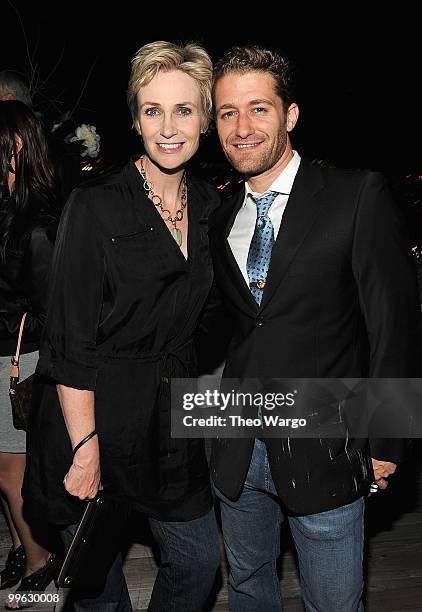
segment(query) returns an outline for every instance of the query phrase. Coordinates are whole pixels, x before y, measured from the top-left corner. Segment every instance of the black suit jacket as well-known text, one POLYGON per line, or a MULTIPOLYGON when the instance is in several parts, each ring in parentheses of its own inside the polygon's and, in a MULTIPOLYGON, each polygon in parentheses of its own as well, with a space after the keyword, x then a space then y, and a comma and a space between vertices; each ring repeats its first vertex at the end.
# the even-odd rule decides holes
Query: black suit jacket
MULTIPOLYGON (((260 308, 256 303, 237 265, 227 239, 244 197, 244 190, 222 204, 212 217, 210 231, 216 286, 234 321, 234 333, 228 352, 224 376, 229 378, 260 377, 333 377, 421 377, 422 367, 419 303, 414 269, 410 254, 405 223, 390 195, 383 177, 375 172, 322 168, 302 159, 273 249, 266 285, 260 308)), ((372 448, 365 439, 323 439, 266 440, 272 475, 280 497, 291 511, 307 514, 328 510, 351 502, 366 493, 373 476, 370 457, 396 461, 401 457, 398 440, 373 440, 372 448)), ((254 440, 215 440, 212 456, 211 471, 215 485, 230 498, 236 498, 240 493, 248 468, 254 440)))

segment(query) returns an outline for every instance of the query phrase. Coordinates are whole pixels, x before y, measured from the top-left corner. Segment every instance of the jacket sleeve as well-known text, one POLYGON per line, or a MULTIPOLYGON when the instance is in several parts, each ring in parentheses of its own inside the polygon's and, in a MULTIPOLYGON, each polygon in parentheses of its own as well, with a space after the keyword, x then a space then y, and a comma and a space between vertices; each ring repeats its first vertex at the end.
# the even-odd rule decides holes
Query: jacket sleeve
POLYGON ((233 334, 233 320, 225 307, 219 291, 215 282, 214 282, 200 316, 198 322, 197 330, 194 337, 198 363, 198 369, 199 375, 211 374, 222 364, 226 357, 228 348, 233 334))
POLYGON ((55 229, 51 225, 46 227, 35 227, 24 241, 25 253, 22 262, 22 272, 20 277, 21 293, 17 299, 8 301, 0 313, 0 319, 1 337, 9 337, 17 341, 20 323, 24 312, 27 312, 23 337, 23 343, 39 341, 45 318, 48 288, 48 279, 53 254, 55 229))
MULTIPOLYGON (((369 378, 420 378, 422 374, 422 351, 420 309, 414 264, 411 259, 409 239, 405 219, 392 197, 382 176, 377 173, 368 173, 361 188, 356 216, 352 257, 353 272, 358 286, 360 303, 365 320, 370 347, 370 359, 369 378)), ((397 462, 401 458, 404 445, 399 439, 388 440, 377 436, 378 431, 372 430, 369 422, 372 457, 397 462)), ((390 410, 394 407, 394 417, 401 413, 401 405, 379 407, 378 414, 374 416, 373 424, 384 421, 384 431, 388 431, 387 419, 393 418, 390 410)))
POLYGON ((102 238, 89 207, 89 198, 86 190, 75 189, 72 193, 64 209, 59 227, 52 267, 47 318, 40 350, 40 358, 37 371, 68 387, 90 390, 95 389, 98 366, 98 355, 96 343, 97 330, 101 311, 104 269, 102 238))

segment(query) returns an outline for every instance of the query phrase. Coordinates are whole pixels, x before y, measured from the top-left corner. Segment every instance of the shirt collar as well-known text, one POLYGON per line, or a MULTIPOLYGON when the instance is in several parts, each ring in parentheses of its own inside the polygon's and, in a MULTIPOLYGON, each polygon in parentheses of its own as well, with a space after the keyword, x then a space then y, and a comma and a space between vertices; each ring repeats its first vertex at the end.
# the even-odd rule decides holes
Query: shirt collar
POLYGON ((262 193, 253 192, 250 188, 248 182, 245 182, 245 199, 244 203, 245 205, 249 194, 250 195, 255 196, 255 195, 262 196, 266 193, 273 191, 286 195, 290 195, 294 180, 300 164, 301 158, 297 151, 293 151, 293 156, 287 165, 266 191, 262 193))

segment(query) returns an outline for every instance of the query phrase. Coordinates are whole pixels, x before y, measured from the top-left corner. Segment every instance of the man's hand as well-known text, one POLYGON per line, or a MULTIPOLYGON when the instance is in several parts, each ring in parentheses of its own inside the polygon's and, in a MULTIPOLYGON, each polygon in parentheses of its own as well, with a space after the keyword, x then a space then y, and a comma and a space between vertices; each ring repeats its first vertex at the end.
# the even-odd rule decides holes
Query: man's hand
POLYGON ((82 500, 94 498, 101 487, 100 482, 101 477, 100 470, 100 462, 98 442, 98 438, 96 437, 90 440, 81 447, 76 453, 68 472, 65 476, 63 481, 66 491, 72 495, 78 497, 82 500))
POLYGON ((380 489, 386 489, 388 485, 388 480, 386 479, 396 471, 397 466, 394 462, 383 461, 372 458, 372 464, 376 483, 380 489))

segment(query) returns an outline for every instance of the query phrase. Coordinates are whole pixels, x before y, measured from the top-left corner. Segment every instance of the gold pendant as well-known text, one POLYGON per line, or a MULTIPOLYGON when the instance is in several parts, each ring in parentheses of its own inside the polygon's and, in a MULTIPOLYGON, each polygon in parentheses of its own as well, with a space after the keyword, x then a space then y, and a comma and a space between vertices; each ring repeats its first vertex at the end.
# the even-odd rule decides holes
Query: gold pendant
POLYGON ((179 247, 181 247, 183 238, 182 233, 183 232, 179 229, 174 227, 171 229, 171 233, 173 237, 177 243, 179 247))

